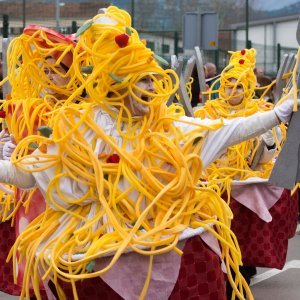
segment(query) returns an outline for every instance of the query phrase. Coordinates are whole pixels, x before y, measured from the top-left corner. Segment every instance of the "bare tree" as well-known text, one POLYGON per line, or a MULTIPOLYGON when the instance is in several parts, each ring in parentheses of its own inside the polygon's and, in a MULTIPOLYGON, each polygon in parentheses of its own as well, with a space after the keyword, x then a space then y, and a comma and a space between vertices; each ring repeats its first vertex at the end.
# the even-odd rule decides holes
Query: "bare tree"
MULTIPOLYGON (((230 24, 245 21, 246 13, 246 0, 212 0, 211 3, 214 11, 219 14, 220 28, 226 28, 230 24)), ((248 11, 250 20, 255 16, 257 17, 260 11, 261 5, 261 0, 252 0, 248 2, 248 11)))

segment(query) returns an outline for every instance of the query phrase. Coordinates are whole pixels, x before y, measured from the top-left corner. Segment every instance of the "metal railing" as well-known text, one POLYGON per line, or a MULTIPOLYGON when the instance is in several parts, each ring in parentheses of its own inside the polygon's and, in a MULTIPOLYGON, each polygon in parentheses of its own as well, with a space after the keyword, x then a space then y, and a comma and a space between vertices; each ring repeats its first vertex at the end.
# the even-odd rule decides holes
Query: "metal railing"
MULTIPOLYGON (((159 55, 170 61, 172 55, 182 56, 185 61, 191 57, 189 55, 185 55, 182 46, 182 33, 177 31, 139 31, 140 37, 147 40, 147 46, 159 55)), ((284 47, 279 44, 275 47, 261 44, 251 43, 253 48, 255 48, 257 52, 257 56, 256 65, 264 68, 266 74, 271 76, 276 74, 284 54, 296 53, 298 49, 284 47)), ((214 62, 219 72, 228 64, 229 57, 228 50, 234 50, 243 49, 245 46, 245 41, 232 41, 226 40, 219 40, 219 45, 235 45, 236 49, 202 50, 202 54, 204 63, 209 62, 214 62)), ((75 21, 70 22, 70 26, 62 27, 60 28, 60 32, 64 34, 70 34, 76 32, 78 27, 75 21)), ((10 27, 8 33, 10 38, 22 34, 22 28, 16 27, 10 27)), ((3 28, 0 26, 0 35, 3 36, 3 28)), ((0 47, 0 53, 2 53, 2 49, 0 47)))

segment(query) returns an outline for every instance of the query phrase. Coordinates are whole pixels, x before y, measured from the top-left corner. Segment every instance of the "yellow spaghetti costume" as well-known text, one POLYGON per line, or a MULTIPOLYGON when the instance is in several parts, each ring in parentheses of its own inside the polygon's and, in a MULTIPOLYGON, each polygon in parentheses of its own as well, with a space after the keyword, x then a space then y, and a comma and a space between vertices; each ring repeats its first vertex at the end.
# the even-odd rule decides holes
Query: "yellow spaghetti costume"
POLYGON ((231 214, 227 205, 214 190, 200 185, 198 181, 202 172, 202 163, 199 156, 204 138, 211 131, 222 127, 222 122, 212 122, 206 126, 192 119, 183 117, 183 111, 179 106, 166 107, 165 103, 178 87, 178 78, 172 70, 163 70, 156 61, 164 62, 145 46, 145 41, 140 40, 137 31, 130 26, 130 17, 126 12, 112 6, 86 23, 79 31, 80 37, 73 54, 73 65, 75 73, 81 84, 71 96, 52 112, 52 117, 47 124, 54 130, 50 137, 32 135, 20 141, 12 157, 13 163, 20 169, 32 173, 46 200, 46 210, 30 224, 17 240, 10 254, 15 257, 17 250, 26 258, 26 266, 21 297, 29 297, 29 283, 32 282, 36 297, 40 299, 38 281, 39 271, 56 285, 59 297, 63 300, 64 296, 57 279, 72 283, 75 300, 77 297, 75 281, 99 276, 109 270, 126 250, 149 256, 149 272, 140 299, 146 298, 154 256, 171 251, 182 252, 176 246, 180 236, 188 228, 204 228, 219 240, 222 256, 226 264, 229 279, 239 299, 252 298, 250 290, 237 270, 241 260, 239 249, 233 234, 229 229, 231 214), (146 115, 133 115, 127 103, 133 106, 138 103, 150 108, 146 115), (146 75, 152 79, 155 91, 140 90, 138 84, 146 75), (111 257, 110 264, 99 270, 94 270, 95 260, 107 255, 111 257), (86 102, 72 103, 86 89, 88 96, 86 102), (29 155, 28 149, 33 142, 39 145, 39 149, 29 155), (231 275, 231 267, 237 275, 234 282, 231 275))
MULTIPOLYGON (((208 100, 203 107, 195 111, 195 116, 202 118, 217 119, 222 118, 231 119, 249 116, 258 112, 268 111, 272 109, 273 105, 261 99, 254 99, 256 83, 256 78, 254 74, 256 52, 254 48, 233 52, 228 52, 232 54, 228 65, 222 72, 220 78, 220 87, 219 92, 220 98, 215 100, 208 100), (230 104, 230 98, 238 96, 243 96, 242 101, 236 105, 230 104), (243 91, 237 96, 235 90, 239 88, 243 91), (225 89, 232 89, 230 95, 225 89)), ((245 180, 252 177, 268 178, 273 166, 272 160, 258 163, 257 168, 252 168, 252 164, 257 150, 260 144, 260 138, 255 138, 233 146, 228 149, 227 153, 210 165, 205 171, 205 177, 209 184, 219 184, 221 188, 221 193, 226 191, 228 195, 228 199, 230 199, 230 184, 232 180, 245 180)), ((285 124, 280 124, 280 132, 273 129, 273 133, 277 146, 279 150, 285 138, 286 132, 285 124), (280 143, 277 137, 277 134, 282 137, 280 143)))
MULTIPOLYGON (((15 142, 17 143, 26 136, 38 133, 38 127, 47 125, 49 119, 51 119, 51 112, 63 104, 66 99, 77 89, 79 82, 76 78, 74 71, 71 65, 72 55, 76 43, 70 39, 52 30, 42 27, 34 25, 27 26, 22 35, 12 40, 7 51, 8 68, 7 72, 7 76, 1 83, 8 81, 12 87, 11 92, 7 100, 3 100, 1 107, 6 113, 5 122, 3 125, 14 138, 15 142), (50 65, 47 59, 51 56, 57 59, 57 65, 64 63, 68 69, 67 74, 59 74, 65 77, 73 78, 64 86, 58 86, 53 83, 44 71, 46 67, 56 73, 56 66, 50 65), (48 94, 47 88, 55 91, 61 95, 59 101, 54 95, 48 94)), ((14 202, 13 198, 7 197, 3 197, 5 203, 5 207, 11 207, 10 202, 17 206, 21 205, 14 202)), ((5 209, 2 210, 3 218, 9 219, 15 213, 7 214, 5 209)), ((31 145, 26 150, 27 153, 33 150, 35 146, 31 145)), ((17 207, 13 210, 16 211, 17 207)))
MULTIPOLYGON (((9 132, 12 133, 17 143, 25 136, 34 134, 38 126, 46 125, 51 117, 51 111, 64 104, 64 101, 78 88, 79 82, 71 63, 74 49, 76 43, 70 39, 52 30, 42 27, 34 25, 26 27, 23 34, 15 39, 9 44, 7 60, 8 60, 8 74, 4 81, 8 80, 12 88, 10 100, 4 101, 2 107, 7 113, 5 120, 7 124, 9 132), (60 72, 59 75, 70 79, 65 85, 57 86, 44 71, 46 68, 55 73, 59 72, 55 67, 63 63, 67 68, 67 72, 64 74, 60 72), (57 60, 55 65, 50 64, 46 58, 53 57, 57 60), (48 92, 49 88, 61 96, 58 100, 55 95, 48 92)), ((80 94, 76 101, 80 100, 80 94)))
MULTIPOLYGON (((24 30, 23 34, 15 39, 10 43, 7 55, 8 65, 8 75, 3 82, 8 80, 12 86, 11 93, 7 100, 3 101, 2 108, 6 113, 5 123, 6 129, 13 136, 16 143, 20 142, 24 137, 34 134, 42 134, 38 130, 47 125, 51 117, 51 112, 64 103, 64 101, 71 95, 72 91, 76 90, 79 83, 75 75, 71 64, 74 48, 76 44, 73 40, 47 28, 34 25, 29 25, 24 30), (56 86, 55 81, 51 80, 57 74, 63 78, 73 78, 65 85, 56 86), (62 66, 66 74, 64 74, 57 69, 62 66), (49 59, 56 60, 55 64, 50 63, 49 59), (45 73, 46 69, 51 75, 45 73)), ((30 190, 25 190, 17 189, 15 196, 5 195, 2 196, 3 206, 1 213, 5 219, 13 218, 15 234, 18 236, 25 226, 44 210, 45 206, 45 202, 38 189, 34 188, 30 190)), ((22 284, 23 267, 24 263, 18 265, 18 284, 22 284)), ((32 144, 27 146, 26 153, 30 153, 35 149, 37 145, 32 144)))

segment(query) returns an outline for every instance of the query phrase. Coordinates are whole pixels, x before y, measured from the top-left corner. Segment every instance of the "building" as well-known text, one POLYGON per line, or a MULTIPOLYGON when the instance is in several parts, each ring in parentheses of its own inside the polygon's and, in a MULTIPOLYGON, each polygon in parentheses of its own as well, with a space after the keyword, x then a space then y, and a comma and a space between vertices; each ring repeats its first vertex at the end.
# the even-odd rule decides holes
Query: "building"
MULTIPOLYGON (((248 36, 253 46, 257 51, 257 66, 264 67, 266 73, 275 74, 283 54, 286 53, 295 53, 299 47, 296 36, 298 22, 299 20, 299 14, 288 16, 264 19, 262 20, 249 22, 248 36)), ((233 36, 232 40, 234 44, 233 49, 242 49, 246 45, 245 23, 244 23, 230 25, 233 31, 233 36)))
MULTIPOLYGON (((99 8, 108 6, 112 3, 126 10, 131 14, 134 27, 137 28, 142 38, 147 39, 149 47, 159 53, 167 56, 178 52, 182 52, 181 36, 183 15, 185 11, 204 11, 211 10, 210 0, 117 0, 113 1, 105 0, 62 0, 58 1, 60 4, 58 8, 55 0, 29 0, 25 1, 25 8, 23 5, 23 0, 5 0, 0 2, 0 10, 2 15, 5 14, 9 16, 9 36, 13 37, 22 33, 24 25, 33 24, 37 24, 55 29, 59 27, 60 32, 67 34, 74 32, 74 25, 72 28, 72 24, 75 20, 77 27, 81 26, 85 20, 92 18, 97 12, 99 8), (59 11, 59 16, 56 12, 59 11)), ((0 33, 2 34, 2 25, 0 22, 0 33)))
MULTIPOLYGON (((214 9, 219 9, 219 16, 220 20, 226 16, 227 22, 235 20, 238 15, 240 20, 244 20, 244 10, 239 8, 233 16, 229 13, 233 8, 229 6, 228 2, 219 0, 220 8, 214 7, 213 1, 206 0, 90 0, 2 0, 0 4, 0 31, 1 37, 3 32, 1 18, 3 14, 9 15, 9 36, 13 37, 22 33, 24 25, 37 24, 54 29, 58 28, 62 33, 67 34, 74 32, 84 21, 93 17, 101 7, 107 7, 112 3, 126 10, 131 14, 134 27, 138 29, 141 37, 147 40, 148 45, 152 50, 168 59, 173 54, 183 54, 182 38, 183 16, 185 12, 214 12, 214 9)), ((264 21, 249 21, 249 36, 253 46, 258 50, 257 64, 264 67, 268 73, 275 73, 278 67, 278 43, 284 48, 281 52, 287 51, 289 47, 294 49, 298 47, 294 32, 297 25, 298 15, 268 18, 273 14, 266 15, 261 11, 256 11, 251 13, 251 18, 256 17, 264 21)), ((219 32, 219 51, 206 51, 205 56, 206 60, 214 61, 221 70, 227 63, 227 50, 237 50, 245 47, 245 22, 233 25, 219 32)), ((275 11, 279 14, 290 13, 297 10, 295 5, 289 6, 289 10, 281 11, 275 11)), ((2 43, 0 38, 0 53, 2 43)))

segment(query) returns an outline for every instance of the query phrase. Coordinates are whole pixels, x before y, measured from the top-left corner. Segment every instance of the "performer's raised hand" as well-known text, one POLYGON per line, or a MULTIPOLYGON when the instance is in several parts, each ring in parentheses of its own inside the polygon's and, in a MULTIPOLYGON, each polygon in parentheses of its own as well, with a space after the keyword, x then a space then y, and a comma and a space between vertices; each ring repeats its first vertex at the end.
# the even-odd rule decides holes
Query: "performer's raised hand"
POLYGON ((270 130, 266 131, 263 135, 262 133, 261 137, 267 146, 269 146, 269 147, 275 144, 275 142, 272 130, 270 130))
POLYGON ((4 145, 6 142, 10 141, 10 136, 8 132, 4 129, 0 132, 0 159, 4 159, 3 155, 3 151, 4 145))
POLYGON ((3 147, 3 159, 6 160, 10 160, 11 156, 13 152, 16 147, 15 141, 13 136, 10 136, 8 141, 6 141, 3 147))
MULTIPOLYGON (((281 122, 286 123, 288 123, 290 120, 293 112, 294 100, 294 99, 291 92, 291 96, 285 101, 281 104, 277 105, 274 109, 274 111, 281 122)), ((298 97, 298 107, 300 104, 300 100, 298 97)))

